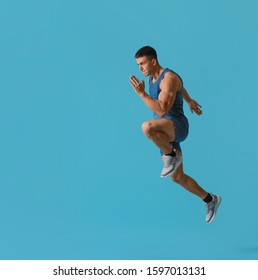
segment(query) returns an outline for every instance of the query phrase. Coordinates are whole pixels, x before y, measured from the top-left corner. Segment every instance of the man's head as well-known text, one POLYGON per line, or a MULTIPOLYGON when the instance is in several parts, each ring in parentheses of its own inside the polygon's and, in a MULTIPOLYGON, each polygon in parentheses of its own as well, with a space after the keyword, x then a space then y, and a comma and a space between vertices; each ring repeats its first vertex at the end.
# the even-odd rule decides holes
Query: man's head
POLYGON ((135 55, 136 61, 139 66, 140 71, 146 76, 147 76, 151 75, 158 64, 157 54, 154 48, 153 48, 149 46, 145 46, 138 50, 135 55))

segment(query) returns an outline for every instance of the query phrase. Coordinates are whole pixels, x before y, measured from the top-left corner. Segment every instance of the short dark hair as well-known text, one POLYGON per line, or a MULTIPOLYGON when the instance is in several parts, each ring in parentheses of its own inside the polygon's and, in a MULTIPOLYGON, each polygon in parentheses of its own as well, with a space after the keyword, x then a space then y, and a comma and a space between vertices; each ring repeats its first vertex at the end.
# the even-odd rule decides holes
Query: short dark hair
POLYGON ((156 59, 157 61, 157 54, 155 49, 149 46, 145 46, 141 48, 136 52, 135 57, 135 58, 139 58, 145 56, 146 56, 150 59, 156 59))

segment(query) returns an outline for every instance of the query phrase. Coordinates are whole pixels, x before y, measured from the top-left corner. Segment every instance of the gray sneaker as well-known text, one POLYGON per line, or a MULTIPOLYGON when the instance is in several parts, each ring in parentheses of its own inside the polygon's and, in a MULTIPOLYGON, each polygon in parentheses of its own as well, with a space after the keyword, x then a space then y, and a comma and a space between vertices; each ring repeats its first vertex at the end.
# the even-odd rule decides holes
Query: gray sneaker
POLYGON ((205 203, 206 209, 206 222, 207 224, 213 221, 213 219, 214 219, 219 206, 222 200, 222 197, 217 195, 211 195, 212 197, 212 201, 208 203, 205 203))
POLYGON ((170 175, 174 172, 175 172, 178 167, 179 167, 182 162, 182 156, 176 154, 176 156, 165 156, 164 159, 164 167, 161 173, 161 177, 164 178, 170 175))

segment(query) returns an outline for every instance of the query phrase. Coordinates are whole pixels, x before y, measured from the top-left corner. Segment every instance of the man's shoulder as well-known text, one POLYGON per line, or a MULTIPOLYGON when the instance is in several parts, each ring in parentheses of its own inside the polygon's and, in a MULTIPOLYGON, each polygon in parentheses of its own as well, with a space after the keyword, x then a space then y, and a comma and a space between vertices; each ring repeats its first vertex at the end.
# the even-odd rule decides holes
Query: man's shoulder
POLYGON ((164 75, 164 80, 172 82, 176 82, 181 80, 180 79, 177 73, 173 72, 172 70, 168 69, 168 70, 164 75))
POLYGON ((168 68, 167 69, 167 70, 164 75, 164 78, 166 76, 172 78, 178 78, 178 74, 172 70, 168 68))
POLYGON ((182 84, 183 84, 181 79, 178 74, 173 71, 169 69, 168 70, 164 75, 163 81, 161 81, 161 83, 166 84, 177 84, 178 88, 178 90, 182 88, 182 84))

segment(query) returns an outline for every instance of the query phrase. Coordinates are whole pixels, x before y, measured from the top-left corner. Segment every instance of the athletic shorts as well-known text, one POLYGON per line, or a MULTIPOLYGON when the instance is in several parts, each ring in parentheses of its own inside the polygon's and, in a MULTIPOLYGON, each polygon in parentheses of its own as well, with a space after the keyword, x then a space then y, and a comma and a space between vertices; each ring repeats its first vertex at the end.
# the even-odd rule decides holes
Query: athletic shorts
MULTIPOLYGON (((180 144, 180 142, 182 142, 187 138, 189 131, 189 125, 188 121, 186 117, 173 118, 168 116, 165 116, 166 119, 172 120, 173 123, 175 127, 175 140, 174 142, 170 142, 171 147, 181 151, 182 152, 180 144)), ((160 150, 161 155, 163 155, 163 151, 160 150)))

